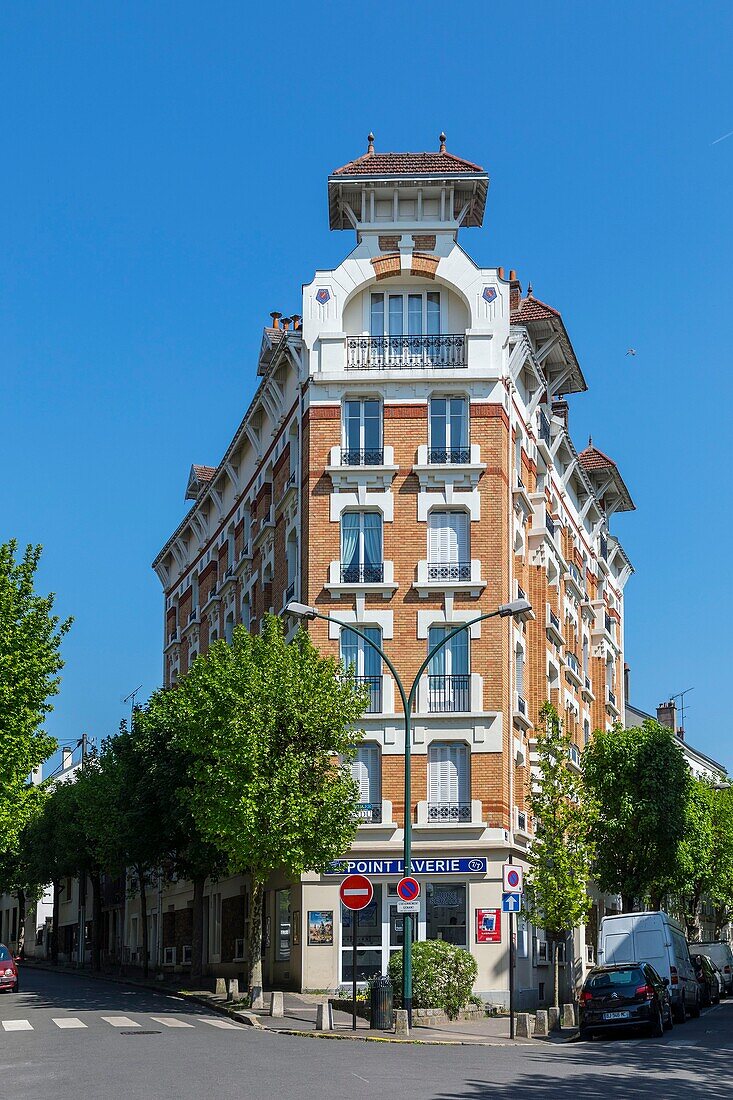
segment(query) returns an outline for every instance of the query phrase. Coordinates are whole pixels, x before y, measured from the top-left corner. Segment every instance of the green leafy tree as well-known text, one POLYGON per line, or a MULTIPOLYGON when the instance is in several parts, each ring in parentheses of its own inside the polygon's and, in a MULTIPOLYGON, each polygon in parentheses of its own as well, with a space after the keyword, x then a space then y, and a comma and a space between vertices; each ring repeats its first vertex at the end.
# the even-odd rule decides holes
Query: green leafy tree
POLYGON ((551 935, 554 948, 554 1004, 559 1004, 558 961, 558 941, 587 919, 591 903, 586 891, 594 849, 590 837, 595 811, 594 803, 588 796, 582 778, 571 766, 569 752, 572 739, 564 732, 560 718, 552 704, 546 701, 541 708, 536 737, 537 765, 528 801, 534 823, 534 840, 529 853, 526 887, 526 902, 529 918, 551 935))
POLYGON ((335 660, 321 656, 303 630, 287 645, 280 621, 268 615, 259 637, 237 627, 230 646, 221 640, 196 662, 177 687, 160 698, 178 743, 191 755, 187 798, 203 835, 227 856, 230 870, 250 877, 250 919, 248 941, 248 986, 253 999, 262 987, 261 964, 262 910, 264 887, 270 875, 283 869, 293 877, 308 871, 322 871, 347 849, 358 828, 357 791, 345 762, 352 758, 361 736, 354 728, 365 710, 365 698, 335 660))
POLYGON ((707 892, 715 908, 715 934, 718 939, 721 935, 725 926, 733 917, 733 786, 712 790, 712 803, 711 814, 713 838, 710 875, 707 892))
POLYGON ((28 832, 43 813, 45 801, 48 796, 46 787, 39 785, 28 785, 22 804, 23 823, 19 831, 14 834, 11 844, 0 851, 0 891, 15 896, 18 902, 18 928, 17 953, 24 956, 26 911, 28 904, 38 901, 46 883, 37 880, 34 864, 29 847, 25 842, 28 832))
POLYGON ((622 894, 624 910, 632 910, 635 901, 649 898, 652 908, 660 908, 664 890, 679 877, 680 848, 689 826, 688 809, 692 778, 672 731, 649 718, 641 726, 624 729, 618 724, 609 731, 596 731, 583 754, 583 769, 586 784, 600 810, 590 833, 595 850, 594 877, 602 891, 622 894))
POLYGON ((41 726, 52 708, 49 699, 59 691, 59 673, 64 664, 59 653, 61 642, 72 621, 61 622, 53 613, 54 595, 37 595, 34 585, 42 547, 28 546, 22 558, 17 558, 17 542, 11 541, 0 545, 0 777, 0 856, 13 851, 20 833, 32 813, 33 796, 29 792, 29 776, 56 749, 56 743, 41 726))
POLYGON ((703 896, 708 893, 713 883, 714 873, 714 844, 713 809, 715 792, 708 781, 693 779, 689 786, 685 818, 685 830, 679 845, 676 873, 669 881, 656 884, 660 896, 673 895, 679 898, 681 916, 686 924, 687 938, 691 941, 699 940, 701 932, 701 904, 703 896))

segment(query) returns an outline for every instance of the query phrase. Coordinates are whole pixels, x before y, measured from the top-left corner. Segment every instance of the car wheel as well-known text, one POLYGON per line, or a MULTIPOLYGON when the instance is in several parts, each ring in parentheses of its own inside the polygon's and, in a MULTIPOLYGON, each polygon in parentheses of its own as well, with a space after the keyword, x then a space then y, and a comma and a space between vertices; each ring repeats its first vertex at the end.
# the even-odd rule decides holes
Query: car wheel
POLYGON ((692 1018, 699 1018, 701 1013, 701 999, 699 996, 694 1005, 689 1009, 689 1013, 692 1018))
POLYGON ((672 1011, 674 1022, 678 1024, 684 1024, 686 1019, 684 999, 679 1004, 674 1006, 672 1011))
POLYGON ((672 1030, 674 1026, 674 1021, 672 1007, 670 1003, 668 1006, 668 1012, 667 1019, 665 1025, 665 1030, 672 1030))
POLYGON ((650 1033, 652 1037, 658 1038, 663 1036, 664 1032, 664 1023, 661 1008, 657 1007, 657 1011, 656 1016, 650 1028, 650 1033))

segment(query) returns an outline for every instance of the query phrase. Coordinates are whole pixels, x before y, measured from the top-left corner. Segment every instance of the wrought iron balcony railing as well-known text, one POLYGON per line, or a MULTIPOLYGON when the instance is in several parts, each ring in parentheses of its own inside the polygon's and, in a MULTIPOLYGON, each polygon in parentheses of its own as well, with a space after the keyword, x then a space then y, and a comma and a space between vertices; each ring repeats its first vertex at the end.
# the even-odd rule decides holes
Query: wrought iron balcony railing
POLYGON ((365 686, 368 691, 368 704, 366 709, 366 713, 381 713, 382 709, 382 679, 381 675, 363 675, 354 677, 355 683, 359 686, 365 686))
POLYGON ((383 465, 384 457, 384 448, 342 448, 341 453, 341 464, 344 466, 362 466, 383 465))
POLYGON ((407 368, 462 368, 467 365, 466 348, 466 338, 464 334, 449 334, 418 336, 402 334, 386 336, 359 336, 347 337, 347 369, 370 369, 385 370, 407 368))
POLYGON ((572 652, 568 651, 565 655, 566 663, 569 669, 577 676, 579 675, 579 665, 578 658, 572 652))
POLYGON ((600 552, 602 559, 607 560, 608 556, 608 545, 607 538, 603 535, 601 535, 599 540, 600 546, 600 552))
POLYGON ((471 822, 472 816, 472 807, 471 802, 428 802, 427 815, 428 822, 471 822))
POLYGON ((470 674, 430 674, 428 678, 429 684, 429 712, 468 712, 470 708, 470 674))
POLYGON ((285 593, 285 603, 288 603, 294 599, 295 589, 295 581, 293 580, 288 586, 285 593))
POLYGON ((547 417, 542 410, 540 410, 539 417, 539 431, 540 437, 549 447, 550 443, 550 425, 547 417))
POLYGON ((470 462, 471 454, 470 448, 431 448, 428 452, 428 462, 431 464, 466 464, 470 462))
POLYGON ((428 562, 428 580, 433 581, 471 581, 471 562, 445 563, 432 563, 428 562))
POLYGON ((556 527, 554 519, 547 513, 545 519, 545 526, 551 537, 554 537, 556 527))
POLYGON ((381 802, 366 802, 358 804, 358 808, 359 818, 362 824, 381 824, 382 820, 382 806, 381 802))
POLYGON ((375 564, 360 564, 342 564, 341 569, 341 582, 346 584, 365 583, 382 583, 384 578, 384 567, 383 563, 375 564))

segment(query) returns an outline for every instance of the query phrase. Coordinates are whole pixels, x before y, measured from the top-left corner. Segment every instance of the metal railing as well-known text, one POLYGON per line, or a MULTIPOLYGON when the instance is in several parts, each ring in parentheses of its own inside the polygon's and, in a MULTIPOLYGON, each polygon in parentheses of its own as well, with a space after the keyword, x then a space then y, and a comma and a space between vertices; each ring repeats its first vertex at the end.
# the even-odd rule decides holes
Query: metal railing
POLYGON ((522 587, 517 584, 517 598, 522 600, 526 599, 526 594, 522 587))
POLYGON ((470 462, 471 453, 469 448, 431 448, 428 452, 428 462, 431 464, 465 464, 470 462))
POLYGON ((517 711, 525 717, 527 713, 527 705, 526 701, 522 695, 518 693, 516 697, 517 711))
POLYGON ((382 806, 381 802, 366 802, 358 804, 358 813, 359 819, 362 824, 380 824, 382 821, 382 806))
POLYGON ((587 674, 585 674, 584 679, 584 685, 586 690, 591 690, 591 677, 587 674))
POLYGON ((472 816, 472 807, 471 802, 428 802, 427 809, 427 822, 471 822, 472 816))
POLYGON ((342 466, 360 466, 383 465, 384 448, 342 448, 341 453, 341 462, 342 466))
POLYGON ((199 608, 197 607, 193 609, 189 612, 188 622, 190 623, 195 622, 199 614, 199 608))
POLYGON ((600 544, 600 551, 601 557, 606 561, 608 557, 608 544, 607 540, 605 536, 601 535, 599 540, 600 544))
POLYGON ((545 524, 546 528, 550 535, 550 536, 554 537, 556 528, 555 522, 553 518, 547 512, 545 519, 545 524))
POLYGON ((347 369, 375 369, 382 370, 406 368, 464 368, 467 364, 465 334, 450 334, 419 336, 401 334, 386 336, 363 336, 347 337, 347 369))
POLYGON ((571 560, 568 564, 568 571, 571 576, 579 588, 582 590, 584 586, 579 569, 571 560))
POLYGON ((432 563, 428 562, 428 580, 433 581, 471 581, 471 562, 445 563, 432 563))
POLYGON ((577 677, 579 674, 579 664, 577 656, 571 652, 567 652, 565 656, 567 666, 577 677))
POLYGON ((470 674, 430 674, 428 678, 429 684, 429 712, 468 712, 470 708, 470 674))
POLYGON ((539 415, 539 431, 540 437, 549 447, 550 443, 550 425, 547 417, 541 409, 539 415))
POLYGON ((555 629, 557 633, 561 633, 560 628, 560 620, 558 615, 548 606, 547 610, 548 618, 548 626, 555 629))
POLYGON ((354 677, 355 683, 359 686, 365 686, 368 690, 368 704, 366 709, 366 713, 381 713, 382 709, 382 679, 381 675, 363 675, 354 677))
POLYGON ((366 584, 371 583, 382 583, 384 576, 384 566, 382 562, 378 564, 341 564, 341 582, 347 584, 362 583, 366 584))
POLYGON ((285 597, 285 602, 288 603, 294 598, 295 590, 295 581, 292 581, 288 586, 286 590, 285 597))
POLYGON ((615 707, 616 705, 616 697, 614 693, 611 689, 607 687, 606 690, 606 698, 608 703, 615 707))
POLYGON ((614 635, 614 619, 608 614, 604 614, 604 627, 607 633, 613 637, 614 635))

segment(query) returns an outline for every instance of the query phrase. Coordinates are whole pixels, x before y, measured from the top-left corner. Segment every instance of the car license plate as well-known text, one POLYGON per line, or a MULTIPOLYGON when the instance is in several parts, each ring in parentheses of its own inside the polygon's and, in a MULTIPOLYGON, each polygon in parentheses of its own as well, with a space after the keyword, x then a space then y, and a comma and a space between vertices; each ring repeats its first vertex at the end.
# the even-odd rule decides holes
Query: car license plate
POLYGON ((603 1014, 603 1020, 610 1020, 627 1019, 631 1016, 629 1011, 618 1011, 616 1012, 607 1012, 603 1014))

